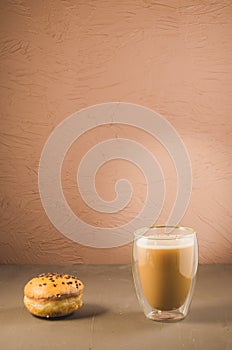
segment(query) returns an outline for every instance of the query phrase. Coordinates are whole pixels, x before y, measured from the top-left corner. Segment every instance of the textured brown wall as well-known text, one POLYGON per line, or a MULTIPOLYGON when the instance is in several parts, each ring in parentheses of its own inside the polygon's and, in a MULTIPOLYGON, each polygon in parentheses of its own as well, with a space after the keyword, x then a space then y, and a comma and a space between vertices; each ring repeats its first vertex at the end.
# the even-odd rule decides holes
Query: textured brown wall
MULTIPOLYGON (((0 92, 1 114, 0 141, 1 194, 0 263, 130 263, 131 245, 109 249, 96 249, 82 246, 66 238, 51 225, 42 207, 38 191, 38 165, 42 149, 48 137, 57 124, 76 111, 94 104, 111 101, 122 101, 141 104, 155 110, 169 120, 181 136, 190 153, 193 175, 193 190, 190 205, 181 223, 197 229, 200 248, 200 263, 232 263, 232 218, 231 209, 232 187, 231 183, 232 165, 232 44, 232 2, 228 0, 215 1, 189 0, 168 1, 136 0, 114 1, 99 0, 95 1, 25 0, 1 0, 0 5, 0 52, 1 66, 0 92)), ((77 212, 84 212, 88 222, 94 225, 96 220, 102 226, 110 222, 108 216, 87 215, 82 201, 76 197, 74 179, 64 175, 63 183, 67 196, 77 212)), ((80 141, 82 150, 86 150, 100 138, 108 137, 104 126, 100 131, 87 134, 80 141)), ((163 222, 173 200, 173 184, 170 178, 165 209, 159 222, 163 222)), ((111 196, 109 188, 102 183, 103 174, 95 180, 103 197, 111 196)), ((129 137, 140 137, 137 130, 117 129, 117 135, 129 137)), ((68 167, 72 168, 78 160, 74 152, 70 152, 66 164, 68 175, 68 167)), ((144 197, 142 191, 140 196, 134 196, 133 208, 138 211, 144 197)), ((129 220, 130 212, 125 211, 116 219, 122 222, 129 220)), ((105 175, 113 180, 116 173, 105 167, 105 175)), ((154 140, 142 139, 148 147, 155 150, 154 140)), ((126 175, 132 173, 122 163, 121 167, 126 175)), ((132 177, 139 179, 141 175, 135 168, 132 177)), ((165 156, 160 149, 159 156, 161 163, 165 156)), ((167 167, 167 163, 163 161, 163 168, 167 167)), ((116 134, 113 127, 110 133, 116 134)))

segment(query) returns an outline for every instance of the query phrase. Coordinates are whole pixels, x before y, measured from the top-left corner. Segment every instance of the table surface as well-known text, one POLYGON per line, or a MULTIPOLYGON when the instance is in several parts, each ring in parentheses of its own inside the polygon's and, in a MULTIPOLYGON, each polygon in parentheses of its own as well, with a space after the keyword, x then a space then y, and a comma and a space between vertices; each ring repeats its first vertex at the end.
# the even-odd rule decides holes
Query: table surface
POLYGON ((0 265, 0 348, 6 350, 60 349, 101 350, 128 349, 139 350, 162 349, 228 350, 232 349, 232 265, 203 265, 199 267, 196 287, 190 313, 186 319, 176 323, 159 323, 147 319, 141 310, 136 297, 130 266, 126 265, 64 265, 60 266, 32 265, 28 266, 0 265), (77 276, 85 283, 84 305, 80 310, 65 318, 53 320, 42 319, 32 316, 25 308, 23 304, 23 287, 29 279, 42 272, 66 272, 77 276))

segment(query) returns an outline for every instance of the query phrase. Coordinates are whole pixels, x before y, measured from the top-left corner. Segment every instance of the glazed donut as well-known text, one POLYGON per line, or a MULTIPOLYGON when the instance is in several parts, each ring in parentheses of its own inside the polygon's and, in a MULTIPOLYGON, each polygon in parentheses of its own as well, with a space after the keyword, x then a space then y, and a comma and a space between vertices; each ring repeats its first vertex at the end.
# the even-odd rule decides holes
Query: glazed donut
POLYGON ((72 313, 81 307, 83 303, 82 298, 83 294, 84 284, 76 277, 68 274, 46 273, 42 273, 28 282, 24 288, 24 303, 29 312, 36 316, 49 318, 52 317, 58 317, 67 315, 72 313))

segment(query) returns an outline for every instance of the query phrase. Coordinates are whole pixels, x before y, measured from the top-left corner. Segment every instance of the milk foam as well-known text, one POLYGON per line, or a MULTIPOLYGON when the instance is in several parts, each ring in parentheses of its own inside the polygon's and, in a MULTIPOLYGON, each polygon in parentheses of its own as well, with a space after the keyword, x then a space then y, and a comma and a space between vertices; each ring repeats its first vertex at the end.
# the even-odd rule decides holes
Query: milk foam
POLYGON ((155 236, 153 240, 151 236, 151 238, 147 238, 141 237, 143 238, 139 238, 136 242, 136 245, 141 248, 148 249, 169 249, 167 250, 174 249, 180 249, 184 248, 193 247, 194 243, 194 241, 193 237, 187 238, 182 238, 174 239, 176 238, 170 239, 163 239, 159 237, 157 240, 155 236))

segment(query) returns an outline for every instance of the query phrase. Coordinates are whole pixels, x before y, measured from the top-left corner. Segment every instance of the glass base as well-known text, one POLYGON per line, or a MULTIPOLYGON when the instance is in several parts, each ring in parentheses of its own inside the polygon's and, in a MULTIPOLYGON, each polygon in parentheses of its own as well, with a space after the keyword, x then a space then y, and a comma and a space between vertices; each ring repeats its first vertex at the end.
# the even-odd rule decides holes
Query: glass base
POLYGON ((179 311, 177 310, 168 311, 164 311, 156 310, 157 311, 153 311, 146 315, 146 317, 152 320, 162 322, 174 322, 179 321, 185 318, 185 315, 179 311))

